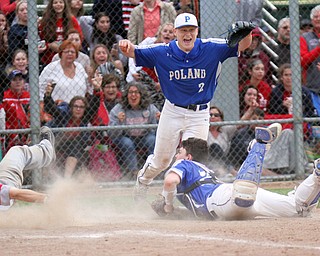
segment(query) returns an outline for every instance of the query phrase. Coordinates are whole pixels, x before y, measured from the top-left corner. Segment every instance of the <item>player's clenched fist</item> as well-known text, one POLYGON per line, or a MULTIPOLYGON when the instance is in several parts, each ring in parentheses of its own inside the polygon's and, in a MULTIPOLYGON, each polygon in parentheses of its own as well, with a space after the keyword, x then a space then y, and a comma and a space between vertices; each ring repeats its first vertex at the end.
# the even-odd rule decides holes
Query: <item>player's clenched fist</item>
POLYGON ((130 43, 132 43, 128 40, 126 39, 124 40, 120 40, 119 42, 119 46, 121 50, 125 53, 129 51, 130 47, 130 43))
POLYGON ((119 47, 121 51, 122 51, 125 56, 129 57, 134 58, 134 52, 135 48, 134 44, 132 44, 129 40, 125 39, 124 40, 120 40, 119 43, 119 47))

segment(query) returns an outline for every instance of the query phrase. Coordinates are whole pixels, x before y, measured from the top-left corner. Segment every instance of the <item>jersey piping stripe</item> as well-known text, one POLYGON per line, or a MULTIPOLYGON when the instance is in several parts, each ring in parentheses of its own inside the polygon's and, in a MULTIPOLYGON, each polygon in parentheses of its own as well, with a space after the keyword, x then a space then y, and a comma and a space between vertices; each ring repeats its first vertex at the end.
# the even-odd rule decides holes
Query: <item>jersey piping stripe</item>
POLYGON ((224 44, 226 43, 226 39, 216 38, 209 38, 207 39, 202 39, 200 40, 204 43, 206 43, 210 42, 220 44, 224 44))

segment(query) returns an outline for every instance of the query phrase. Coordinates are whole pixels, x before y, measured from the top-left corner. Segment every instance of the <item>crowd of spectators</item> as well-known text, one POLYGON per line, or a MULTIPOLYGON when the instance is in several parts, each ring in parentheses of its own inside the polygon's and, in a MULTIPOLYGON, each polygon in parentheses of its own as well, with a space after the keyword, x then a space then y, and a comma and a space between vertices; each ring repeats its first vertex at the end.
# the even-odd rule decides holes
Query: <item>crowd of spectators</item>
MULTIPOLYGON (((192 12, 199 18, 199 1, 195 0, 168 1, 154 0, 94 0, 90 15, 84 15, 84 0, 49 0, 38 22, 39 86, 41 122, 52 127, 73 127, 157 124, 164 100, 155 70, 144 67, 136 67, 133 59, 128 59, 118 47, 119 40, 126 38, 135 44, 144 46, 161 43, 168 43, 175 38, 173 23, 177 14, 181 12, 192 12)), ((270 115, 277 115, 285 117, 292 115, 292 85, 290 59, 290 18, 284 17, 278 23, 276 36, 262 26, 261 17, 262 1, 235 1, 239 8, 238 19, 253 20, 257 26, 252 33, 253 38, 251 46, 240 54, 238 59, 239 115, 242 120, 262 119, 270 115), (274 43, 266 38, 261 31, 266 32, 274 43), (277 69, 272 68, 271 61, 276 65, 277 69), (263 47, 264 42, 268 49, 263 47)), ((29 103, 30 99, 28 49, 28 4, 26 0, 0 1, 0 58, 1 106, 6 114, 6 129, 21 129, 29 127, 29 103)), ((88 163, 94 152, 93 148, 103 148, 102 152, 115 152, 114 172, 111 180, 121 179, 117 169, 118 162, 122 169, 122 175, 131 178, 139 169, 139 158, 152 154, 155 138, 155 129, 130 129, 88 132, 67 132, 57 134, 58 144, 57 149, 63 176, 70 177, 76 173, 78 166, 88 163)), ((320 23, 320 4, 311 10, 310 19, 302 19, 301 24, 302 106, 304 118, 319 116, 320 109, 316 108, 315 102, 318 98, 320 107, 320 45, 319 41, 320 23)), ((233 165, 236 169, 239 163, 245 158, 247 143, 252 137, 254 126, 236 126, 211 126, 208 141, 213 161, 224 166, 233 165)), ((25 144, 29 139, 27 135, 11 134, 3 141, 2 149, 6 152, 11 146, 25 144)), ((210 122, 222 122, 224 118, 223 111, 216 106, 210 108, 210 122)), ((288 168, 271 165, 275 169, 288 168)))

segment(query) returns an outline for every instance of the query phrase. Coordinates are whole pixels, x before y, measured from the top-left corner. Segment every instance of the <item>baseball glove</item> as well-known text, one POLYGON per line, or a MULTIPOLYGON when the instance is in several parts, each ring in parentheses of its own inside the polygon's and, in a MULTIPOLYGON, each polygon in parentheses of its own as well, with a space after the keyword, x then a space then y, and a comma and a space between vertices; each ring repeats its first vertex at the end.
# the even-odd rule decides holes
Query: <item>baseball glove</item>
POLYGON ((163 217, 167 215, 167 213, 164 209, 165 205, 165 198, 161 195, 159 195, 159 198, 153 201, 151 204, 152 209, 161 217, 163 217))
POLYGON ((255 27, 255 25, 251 22, 243 21, 239 21, 232 24, 228 27, 228 34, 226 39, 229 47, 233 47, 235 46, 252 31, 255 27))

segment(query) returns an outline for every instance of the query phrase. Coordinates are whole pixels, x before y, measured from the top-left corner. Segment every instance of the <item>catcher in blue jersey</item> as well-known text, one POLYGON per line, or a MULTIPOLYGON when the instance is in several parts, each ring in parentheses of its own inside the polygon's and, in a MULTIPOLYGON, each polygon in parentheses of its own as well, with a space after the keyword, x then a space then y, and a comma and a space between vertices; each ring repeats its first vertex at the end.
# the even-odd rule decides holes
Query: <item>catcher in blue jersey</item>
POLYGON ((177 39, 167 44, 160 44, 144 46, 135 46, 128 40, 120 40, 119 45, 122 52, 128 57, 134 58, 137 66, 143 66, 155 69, 164 95, 166 98, 159 122, 156 139, 154 154, 149 156, 145 164, 138 174, 134 193, 135 199, 142 199, 146 197, 148 186, 157 175, 169 167, 180 141, 192 137, 200 138, 206 140, 208 136, 209 122, 209 105, 215 91, 221 68, 221 63, 230 57, 236 57, 239 51, 243 51, 250 46, 252 40, 251 31, 254 26, 247 22, 238 22, 229 27, 228 39, 198 39, 198 23, 196 17, 189 13, 182 13, 175 18, 174 31, 177 39))
POLYGON ((162 193, 161 197, 152 203, 152 207, 158 215, 163 216, 169 215, 174 212, 173 201, 176 198, 197 217, 209 219, 250 219, 257 216, 272 217, 290 217, 307 216, 313 208, 317 205, 320 195, 320 159, 316 160, 313 173, 308 177, 293 191, 288 195, 282 195, 258 188, 264 156, 269 144, 277 138, 281 132, 281 124, 275 123, 266 128, 260 127, 256 127, 256 139, 251 144, 249 153, 245 161, 239 170, 237 177, 233 183, 223 183, 214 176, 214 173, 201 163, 208 155, 208 150, 207 141, 200 139, 192 138, 182 141, 182 145, 176 156, 176 161, 166 174, 162 193))

